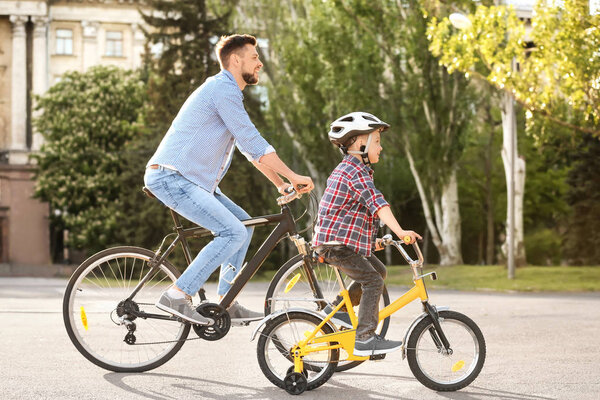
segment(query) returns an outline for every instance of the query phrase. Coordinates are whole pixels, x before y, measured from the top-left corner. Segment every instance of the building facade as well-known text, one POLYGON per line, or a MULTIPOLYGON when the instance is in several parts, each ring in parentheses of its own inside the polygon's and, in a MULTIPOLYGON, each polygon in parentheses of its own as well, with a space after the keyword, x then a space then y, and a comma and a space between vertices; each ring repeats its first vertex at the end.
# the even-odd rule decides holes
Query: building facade
POLYGON ((30 155, 40 149, 43 138, 32 128, 32 120, 35 116, 34 105, 34 95, 42 94, 68 71, 86 71, 89 67, 100 64, 109 64, 131 69, 141 66, 145 41, 141 26, 143 22, 139 10, 143 6, 140 0, 32 0, 22 1, 0 0, 0 264, 14 269, 23 266, 47 265, 51 262, 49 216, 49 206, 32 198, 34 185, 30 155))

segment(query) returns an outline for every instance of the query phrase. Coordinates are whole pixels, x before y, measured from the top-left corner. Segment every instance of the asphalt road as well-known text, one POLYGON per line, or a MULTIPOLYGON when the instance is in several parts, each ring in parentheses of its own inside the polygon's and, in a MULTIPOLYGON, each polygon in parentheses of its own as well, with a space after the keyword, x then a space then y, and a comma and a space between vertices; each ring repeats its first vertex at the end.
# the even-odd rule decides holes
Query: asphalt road
MULTIPOLYGON (((366 363, 350 371, 335 374, 324 386, 301 395, 305 399, 486 399, 515 399, 538 400, 561 399, 600 399, 600 293, 584 294, 511 294, 434 291, 430 293, 432 304, 445 305, 470 316, 482 328, 487 344, 487 358, 482 374, 468 387, 455 393, 436 393, 422 386, 413 376, 406 362, 399 353, 390 354, 384 361, 366 363)), ((256 358, 256 342, 249 342, 253 326, 232 328, 226 337, 216 343, 199 340, 186 343, 178 354, 166 364, 152 371, 139 374, 120 374, 107 371, 93 365, 79 354, 68 338, 62 321, 61 306, 66 279, 0 278, 0 398, 5 399, 241 399, 279 399, 292 397, 269 382, 260 371, 256 358)), ((388 338, 401 339, 413 318, 421 312, 417 303, 394 315, 388 338)), ((248 284, 239 300, 244 304, 259 311, 264 298, 266 284, 248 284)), ((404 288, 390 288, 392 298, 402 293, 404 288)), ((209 287, 209 294, 214 292, 214 287, 209 287)))

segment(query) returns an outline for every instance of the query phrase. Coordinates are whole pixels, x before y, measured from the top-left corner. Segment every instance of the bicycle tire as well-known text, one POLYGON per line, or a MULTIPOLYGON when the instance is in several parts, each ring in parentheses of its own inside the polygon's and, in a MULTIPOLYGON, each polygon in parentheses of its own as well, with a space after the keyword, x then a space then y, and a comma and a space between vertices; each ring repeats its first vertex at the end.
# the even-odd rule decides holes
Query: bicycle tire
MULTIPOLYGON (((142 277, 150 270, 147 263, 156 253, 143 248, 123 246, 107 249, 95 254, 86 260, 75 270, 68 283, 63 300, 63 320, 70 339, 80 353, 95 365, 114 372, 141 372, 153 369, 163 364, 173 357, 182 347, 190 331, 190 324, 180 322, 138 318, 133 321, 137 327, 134 333, 135 344, 127 344, 124 339, 129 331, 125 325, 117 325, 119 311, 123 312, 123 307, 116 310, 121 301, 127 298, 142 277), (164 343, 149 345, 155 341, 164 343), (148 351, 157 352, 151 355, 148 351)), ((165 260, 151 281, 142 287, 134 299, 135 305, 152 313, 161 313, 168 316, 153 305, 162 291, 178 278, 180 274, 175 267, 165 260)))
MULTIPOLYGON (((315 298, 303 267, 304 259, 302 255, 297 255, 285 263, 274 276, 271 281, 268 288, 265 301, 265 316, 276 311, 296 306, 303 308, 308 308, 318 311, 319 309, 317 302, 310 302, 308 297, 315 298), (284 294, 281 293, 287 285, 290 279, 292 279, 300 273, 300 277, 293 287, 294 292, 285 294, 289 298, 305 298, 305 300, 286 301, 284 300, 279 301, 272 299, 284 298, 284 294)), ((339 292, 339 286, 332 267, 324 264, 319 264, 311 262, 312 267, 325 298, 329 301, 333 301, 339 292)), ((344 360, 346 352, 342 351, 340 355, 340 360, 337 365, 336 372, 342 372, 354 368, 365 361, 350 361, 344 360)), ((387 317, 378 325, 377 332, 381 337, 385 337, 389 327, 391 317, 387 317)), ((389 294, 386 286, 384 286, 382 295, 380 301, 380 309, 390 304, 389 294)), ((346 279, 349 283, 349 278, 343 275, 346 279)), ((355 311, 359 310, 355 307, 355 311)))
POLYGON ((481 331, 474 321, 460 313, 452 311, 440 311, 439 314, 441 327, 448 340, 453 351, 451 355, 445 355, 437 349, 432 336, 435 331, 432 318, 428 316, 417 324, 409 336, 407 347, 407 357, 410 368, 416 378, 425 386, 436 391, 455 391, 463 388, 473 382, 482 370, 486 354, 485 340, 481 331))
MULTIPOLYGON (((292 347, 297 341, 299 337, 303 337, 304 332, 311 331, 322 322, 322 318, 303 312, 299 311, 282 314, 266 323, 260 335, 257 346, 257 359, 262 372, 271 382, 282 389, 286 389, 284 381, 293 362, 292 357, 282 357, 283 353, 289 354, 292 347), (282 354, 282 346, 285 350, 282 354)), ((338 349, 330 349, 325 351, 311 353, 303 358, 305 368, 303 372, 307 381, 306 390, 312 390, 324 384, 334 374, 339 354, 338 349)), ((334 332, 333 328, 326 323, 321 329, 321 334, 326 335, 334 332)))

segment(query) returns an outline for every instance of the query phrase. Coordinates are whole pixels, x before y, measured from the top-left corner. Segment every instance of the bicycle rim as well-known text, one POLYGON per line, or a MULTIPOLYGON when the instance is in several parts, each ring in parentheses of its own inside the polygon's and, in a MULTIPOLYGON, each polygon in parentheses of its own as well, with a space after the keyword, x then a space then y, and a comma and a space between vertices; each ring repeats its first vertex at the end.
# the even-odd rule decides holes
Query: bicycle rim
MULTIPOLYGON (((88 359, 101 367, 114 371, 145 371, 161 365, 173 356, 181 347, 189 332, 190 325, 170 320, 148 319, 136 318, 132 320, 136 327, 134 332, 135 344, 129 344, 124 341, 128 332, 127 326, 118 318, 123 315, 122 309, 117 306, 128 297, 139 282, 150 270, 147 262, 153 255, 149 250, 128 248, 120 249, 116 248, 101 252, 84 262, 74 274, 65 293, 63 313, 67 330, 71 339, 79 351, 88 359)), ((131 306, 148 313, 168 315, 154 306, 163 291, 176 280, 177 271, 163 264, 152 278, 136 295, 131 306)))
MULTIPOLYGON (((270 322, 268 326, 263 330, 259 344, 259 364, 267 377, 278 386, 283 387, 283 381, 293 366, 293 359, 290 354, 291 349, 307 334, 313 331, 321 320, 313 316, 308 316, 303 313, 291 313, 287 315, 283 315, 270 322)), ((304 369, 309 390, 323 384, 333 374, 338 356, 337 350, 329 349, 310 353, 303 357, 304 369)), ((321 336, 332 332, 331 328, 324 326, 316 336, 321 336)), ((310 346, 313 348, 326 347, 328 342, 310 346)))
POLYGON ((437 384, 449 387, 459 384, 469 379, 476 369, 481 355, 481 351, 476 334, 468 325, 456 319, 448 318, 440 318, 440 323, 443 331, 451 344, 452 354, 446 355, 439 351, 434 342, 430 331, 433 327, 432 323, 422 329, 414 347, 416 361, 419 369, 426 378, 437 384))

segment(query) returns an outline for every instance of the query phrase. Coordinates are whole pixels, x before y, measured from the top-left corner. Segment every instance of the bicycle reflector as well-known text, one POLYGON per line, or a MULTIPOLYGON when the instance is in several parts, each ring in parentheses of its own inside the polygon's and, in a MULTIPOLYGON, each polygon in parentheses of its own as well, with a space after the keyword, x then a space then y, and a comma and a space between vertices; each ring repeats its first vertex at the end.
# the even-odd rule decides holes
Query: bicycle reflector
POLYGON ((457 362, 451 367, 452 372, 457 372, 461 370, 464 367, 465 363, 463 360, 461 360, 457 362))
POLYGON ((290 280, 286 286, 285 291, 283 292, 287 293, 293 288, 300 278, 301 277, 300 273, 298 273, 290 280))
POLYGON ((80 310, 80 314, 83 326, 85 330, 88 330, 88 322, 86 314, 83 306, 81 306, 80 310))

